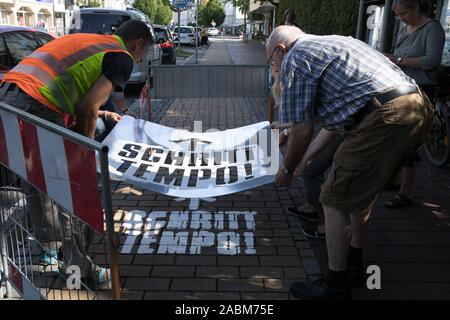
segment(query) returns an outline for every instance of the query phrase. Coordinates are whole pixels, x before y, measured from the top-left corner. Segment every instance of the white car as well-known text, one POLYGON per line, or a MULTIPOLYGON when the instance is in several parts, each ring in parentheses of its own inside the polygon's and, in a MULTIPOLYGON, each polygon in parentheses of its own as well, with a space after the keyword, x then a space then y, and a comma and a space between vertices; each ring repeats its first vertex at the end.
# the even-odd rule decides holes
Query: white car
POLYGON ((209 36, 218 36, 220 32, 217 28, 208 28, 207 32, 209 36))
POLYGON ((138 64, 135 63, 133 70, 128 83, 142 83, 146 81, 148 74, 152 79, 152 73, 151 68, 149 74, 148 65, 160 65, 161 63, 162 53, 159 45, 155 43, 156 39, 156 35, 146 15, 137 10, 125 10, 98 8, 84 8, 73 11, 71 24, 69 28, 69 33, 85 33, 108 34, 113 34, 122 23, 130 19, 143 21, 148 25, 152 35, 154 43, 150 46, 146 57, 138 64))
POLYGON ((175 43, 178 43, 178 38, 180 38, 180 43, 188 45, 195 46, 195 28, 191 26, 180 26, 180 33, 178 36, 178 27, 175 27, 172 33, 173 38, 175 43))

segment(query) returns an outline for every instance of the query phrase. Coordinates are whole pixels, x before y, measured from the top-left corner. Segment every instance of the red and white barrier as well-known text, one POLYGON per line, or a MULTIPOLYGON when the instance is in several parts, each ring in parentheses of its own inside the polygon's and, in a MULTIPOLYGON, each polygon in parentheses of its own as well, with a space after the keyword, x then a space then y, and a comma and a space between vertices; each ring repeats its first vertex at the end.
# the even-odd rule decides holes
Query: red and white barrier
POLYGON ((26 300, 43 300, 45 299, 39 291, 21 271, 17 267, 8 257, 9 279, 17 290, 18 290, 22 297, 26 300))
POLYGON ((0 162, 22 178, 47 195, 68 211, 74 214, 94 229, 102 233, 104 232, 103 213, 101 205, 100 195, 97 184, 97 175, 95 157, 95 151, 88 149, 58 135, 19 118, 13 114, 0 110, 0 162))

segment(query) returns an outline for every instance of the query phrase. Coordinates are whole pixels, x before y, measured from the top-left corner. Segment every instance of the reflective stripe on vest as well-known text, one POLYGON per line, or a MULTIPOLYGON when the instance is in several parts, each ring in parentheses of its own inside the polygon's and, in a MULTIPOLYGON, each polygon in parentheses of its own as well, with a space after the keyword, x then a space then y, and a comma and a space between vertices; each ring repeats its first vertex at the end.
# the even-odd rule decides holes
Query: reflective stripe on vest
POLYGON ((81 34, 75 34, 54 40, 35 51, 4 76, 4 81, 13 82, 29 95, 57 112, 63 112, 73 115, 75 106, 102 74, 102 63, 104 55, 109 52, 123 52, 129 54, 121 39, 116 36, 81 34))

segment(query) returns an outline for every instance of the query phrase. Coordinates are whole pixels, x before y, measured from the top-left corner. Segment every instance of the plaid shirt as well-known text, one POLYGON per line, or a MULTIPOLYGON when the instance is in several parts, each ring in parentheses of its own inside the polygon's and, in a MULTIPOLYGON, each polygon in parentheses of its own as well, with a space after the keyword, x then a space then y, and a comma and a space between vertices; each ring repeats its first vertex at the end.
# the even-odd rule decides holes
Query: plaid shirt
POLYGON ((280 122, 291 122, 296 123, 314 121, 329 130, 340 129, 350 121, 349 117, 354 114, 375 96, 387 90, 400 86, 415 84, 414 80, 405 75, 396 65, 392 63, 383 55, 363 42, 350 37, 338 36, 325 36, 303 35, 294 45, 283 60, 281 71, 281 97, 279 115, 280 122))

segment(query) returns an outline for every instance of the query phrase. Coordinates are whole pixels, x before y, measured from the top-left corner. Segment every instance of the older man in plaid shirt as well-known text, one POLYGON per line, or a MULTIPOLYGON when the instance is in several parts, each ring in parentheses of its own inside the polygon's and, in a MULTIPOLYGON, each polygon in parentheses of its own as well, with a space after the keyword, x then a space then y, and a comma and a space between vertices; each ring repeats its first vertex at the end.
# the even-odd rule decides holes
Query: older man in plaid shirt
POLYGON ((329 268, 327 276, 315 282, 295 282, 290 289, 290 293, 297 298, 351 298, 350 285, 361 285, 363 281, 362 252, 367 236, 367 226, 372 207, 380 193, 401 166, 422 144, 431 125, 433 106, 417 87, 414 80, 405 75, 398 67, 384 56, 364 43, 351 37, 335 36, 318 36, 306 34, 296 27, 280 26, 273 31, 266 45, 266 50, 275 78, 280 80, 281 94, 279 116, 280 122, 290 122, 294 124, 290 132, 287 151, 284 161, 276 176, 276 186, 288 186, 297 165, 303 166, 328 145, 338 133, 345 134, 345 140, 336 152, 329 176, 322 188, 320 200, 324 207, 329 268), (320 125, 323 129, 311 144, 314 125, 320 125), (302 159, 308 148, 308 159, 302 159))

